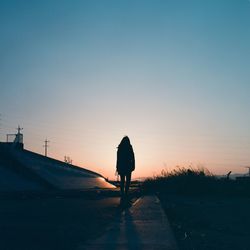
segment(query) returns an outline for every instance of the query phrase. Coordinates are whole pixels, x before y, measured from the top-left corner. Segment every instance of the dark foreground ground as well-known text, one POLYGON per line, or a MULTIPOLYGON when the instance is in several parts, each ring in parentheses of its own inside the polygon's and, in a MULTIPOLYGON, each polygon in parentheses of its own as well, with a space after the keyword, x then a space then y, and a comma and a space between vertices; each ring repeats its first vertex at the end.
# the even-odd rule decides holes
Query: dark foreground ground
POLYGON ((233 249, 242 250, 250 250, 250 198, 214 197, 192 197, 176 195, 161 195, 160 198, 169 219, 179 245, 180 250, 212 250, 229 250, 233 249))
POLYGON ((16 249, 20 250, 25 249, 25 250, 34 249, 38 250, 43 249, 73 249, 80 244, 82 244, 88 239, 95 238, 105 232, 106 228, 112 221, 117 211, 117 207, 119 203, 119 197, 86 197, 79 195, 76 197, 65 197, 61 196, 49 197, 43 197, 4 199, 0 199, 0 249, 5 250, 16 249))

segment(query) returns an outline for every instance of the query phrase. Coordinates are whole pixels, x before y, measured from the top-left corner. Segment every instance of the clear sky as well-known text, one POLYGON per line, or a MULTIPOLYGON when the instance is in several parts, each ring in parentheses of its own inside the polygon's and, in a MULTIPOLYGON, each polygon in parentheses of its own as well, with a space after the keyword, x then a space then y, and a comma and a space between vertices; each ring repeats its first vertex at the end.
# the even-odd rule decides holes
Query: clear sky
POLYGON ((39 153, 44 153, 43 143, 47 137, 50 141, 49 156, 62 160, 66 154, 73 159, 73 163, 97 171, 110 178, 114 178, 116 155, 116 148, 123 136, 129 135, 136 155, 136 170, 133 177, 143 177, 158 173, 164 168, 170 169, 175 166, 202 165, 218 175, 230 170, 237 172, 246 172, 245 166, 250 164, 250 2, 246 0, 150 0, 88 0, 62 0, 24 1, 0 0, 0 114, 0 138, 5 141, 5 134, 14 132, 19 123, 23 128, 25 147, 39 153))

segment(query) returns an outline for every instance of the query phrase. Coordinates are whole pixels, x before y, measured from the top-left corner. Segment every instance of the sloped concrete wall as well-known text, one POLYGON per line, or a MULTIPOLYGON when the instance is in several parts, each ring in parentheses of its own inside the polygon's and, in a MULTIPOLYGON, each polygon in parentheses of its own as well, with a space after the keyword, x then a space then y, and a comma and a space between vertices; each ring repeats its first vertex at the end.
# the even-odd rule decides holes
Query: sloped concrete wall
MULTIPOLYGON (((80 168, 80 167, 67 164, 63 162, 47 157, 37 154, 27 150, 17 149, 11 149, 10 147, 8 151, 5 147, 5 157, 2 156, 2 159, 10 160, 9 165, 9 170, 3 172, 7 179, 12 179, 11 175, 6 174, 9 171, 16 172, 12 170, 18 171, 22 173, 27 172, 34 174, 37 178, 36 182, 41 182, 42 184, 60 189, 84 189, 107 188, 116 188, 113 185, 105 181, 103 177, 99 174, 89 170, 80 168)), ((0 146, 0 157, 1 155, 1 144, 0 146)), ((18 183, 22 183, 20 179, 18 183)), ((8 167, 4 167, 6 168, 1 169, 8 169, 8 167)))
POLYGON ((21 176, 2 164, 0 164, 0 192, 4 192, 29 191, 31 190, 36 191, 46 191, 45 187, 38 182, 32 180, 24 177, 25 176, 21 176))

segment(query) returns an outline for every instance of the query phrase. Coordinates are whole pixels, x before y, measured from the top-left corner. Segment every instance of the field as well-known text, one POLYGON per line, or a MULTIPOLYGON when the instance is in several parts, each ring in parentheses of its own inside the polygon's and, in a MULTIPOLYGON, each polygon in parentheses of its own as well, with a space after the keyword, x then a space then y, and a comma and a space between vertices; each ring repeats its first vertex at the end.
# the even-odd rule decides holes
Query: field
POLYGON ((245 250, 250 249, 249 236, 250 238, 250 182, 247 178, 239 181, 227 179, 218 179, 213 174, 206 170, 202 169, 190 169, 178 168, 171 172, 162 172, 162 174, 153 178, 146 180, 143 186, 144 192, 154 192, 158 195, 169 219, 175 234, 176 239, 181 250, 211 250, 232 250, 230 249, 245 250))
POLYGON ((180 249, 215 250, 227 250, 231 249, 244 250, 250 249, 249 239, 250 233, 250 218, 249 214, 250 210, 250 198, 238 198, 204 197, 191 197, 176 195, 161 195, 160 198, 163 206, 169 219, 179 245, 180 249))

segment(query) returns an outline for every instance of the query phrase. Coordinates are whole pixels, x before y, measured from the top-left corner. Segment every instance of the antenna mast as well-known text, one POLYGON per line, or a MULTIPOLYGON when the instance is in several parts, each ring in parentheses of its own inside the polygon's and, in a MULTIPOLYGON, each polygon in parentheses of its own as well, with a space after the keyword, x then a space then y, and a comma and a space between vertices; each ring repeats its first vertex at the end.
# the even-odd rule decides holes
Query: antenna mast
POLYGON ((21 125, 18 125, 16 137, 14 141, 16 143, 23 143, 23 136, 21 132, 21 131, 24 129, 19 126, 21 125))
POLYGON ((22 130, 24 129, 19 126, 21 125, 18 125, 17 131, 19 132, 16 134, 20 135, 21 134, 21 130, 22 130))

